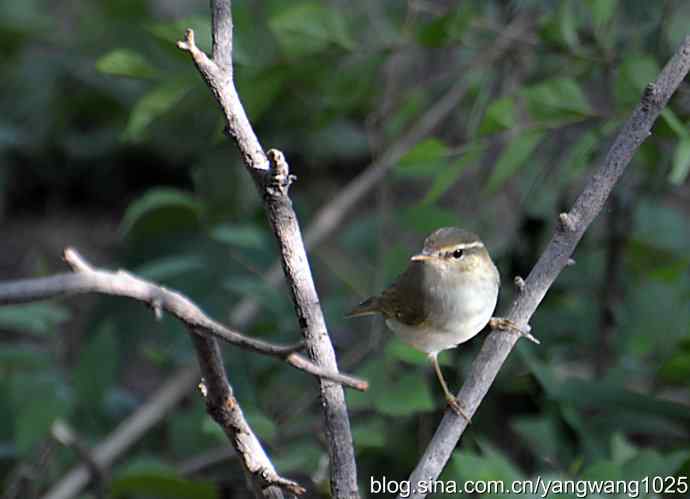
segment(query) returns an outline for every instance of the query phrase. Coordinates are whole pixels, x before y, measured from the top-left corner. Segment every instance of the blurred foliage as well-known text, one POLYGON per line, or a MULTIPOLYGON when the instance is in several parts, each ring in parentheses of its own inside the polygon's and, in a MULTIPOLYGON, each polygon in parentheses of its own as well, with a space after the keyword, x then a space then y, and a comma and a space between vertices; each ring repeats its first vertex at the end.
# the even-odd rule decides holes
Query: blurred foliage
MULTIPOLYGON (((267 1, 234 1, 236 77, 241 98, 264 146, 282 148, 299 180, 291 192, 304 230, 319 208, 417 122, 458 81, 467 82, 467 94, 458 107, 415 145, 329 239, 311 252, 311 262, 342 368, 370 380, 369 393, 347 392, 363 491, 372 477, 406 478, 439 421, 444 399, 423 356, 391 337, 380 321, 345 321, 342 314, 363 296, 378 291, 398 274, 427 233, 442 225, 460 225, 479 232, 491 248, 506 283, 499 310, 510 304, 512 275, 527 275, 555 226, 558 212, 571 205, 589 171, 601 162, 616 131, 688 30, 690 8, 685 1, 558 0, 383 2, 267 1), (501 35, 514 37, 501 53, 495 53, 501 35)), ((232 144, 224 137, 222 116, 187 55, 174 45, 191 26, 202 49, 210 49, 210 28, 207 8, 191 1, 56 3, 34 0, 4 3, 0 27, 0 107, 0 227, 2 279, 55 273, 56 252, 40 242, 76 243, 62 225, 73 219, 83 234, 113 233, 94 244, 109 256, 93 262, 111 268, 122 267, 186 293, 213 317, 227 322, 229 309, 247 295, 260 300, 260 314, 244 332, 283 343, 297 340, 297 327, 285 287, 268 285, 261 275, 277 257, 259 200, 232 144)), ((690 187, 690 101, 687 83, 671 101, 602 213, 533 318, 533 330, 543 345, 521 344, 507 362, 442 476, 446 480, 547 479, 632 479, 690 473, 690 187)), ((169 316, 156 322, 149 310, 128 301, 102 297, 0 308, 0 488, 18 487, 26 498, 56 482, 79 459, 50 441, 50 426, 58 418, 68 421, 89 446, 100 442, 178 367, 195 361, 183 328, 169 316), (28 486, 20 479, 27 466, 35 480, 28 486)), ((190 463, 228 445, 225 437, 205 414, 202 401, 193 395, 117 462, 108 487, 116 497, 244 497, 239 463, 213 460, 199 471, 189 473, 190 463)), ((313 483, 311 491, 326 491, 321 421, 314 380, 276 361, 226 347, 227 366, 237 397, 280 472, 313 483)), ((453 388, 459 387, 482 337, 440 358, 453 388)))

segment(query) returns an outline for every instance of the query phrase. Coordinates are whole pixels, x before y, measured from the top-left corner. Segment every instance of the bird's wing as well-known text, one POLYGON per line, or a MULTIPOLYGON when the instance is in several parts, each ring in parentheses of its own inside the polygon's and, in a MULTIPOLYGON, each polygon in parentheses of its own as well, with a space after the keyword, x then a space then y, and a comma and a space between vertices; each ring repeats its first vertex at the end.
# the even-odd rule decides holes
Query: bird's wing
POLYGON ((423 264, 419 263, 413 262, 398 278, 391 286, 384 290, 379 298, 379 307, 385 316, 389 318, 393 318, 402 323, 407 325, 414 326, 419 325, 427 319, 428 313, 424 298, 421 292, 423 277, 423 264))

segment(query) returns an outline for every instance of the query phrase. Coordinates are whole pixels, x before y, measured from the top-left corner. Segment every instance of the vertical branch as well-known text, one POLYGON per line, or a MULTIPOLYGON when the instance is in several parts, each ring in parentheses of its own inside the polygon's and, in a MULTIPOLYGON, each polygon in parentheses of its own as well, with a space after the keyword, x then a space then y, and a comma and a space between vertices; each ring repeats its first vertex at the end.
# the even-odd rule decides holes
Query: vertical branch
MULTIPOLYGON (((298 322, 303 335, 308 356, 317 364, 336 371, 337 364, 333 347, 329 337, 325 320, 313 279, 302 239, 299 225, 288 194, 288 190, 291 180, 287 165, 281 153, 275 150, 269 150, 268 155, 271 162, 272 179, 267 186, 264 201, 271 225, 279 243, 282 264, 293 300, 298 322)), ((354 497, 358 496, 354 452, 348 414, 342 387, 334 383, 320 381, 320 394, 323 406, 325 426, 329 452, 332 490, 335 497, 354 497)))
POLYGON ((215 1, 211 3, 212 27, 212 58, 215 63, 232 77, 233 68, 232 63, 233 37, 233 23, 230 2, 217 2, 215 1))
MULTIPOLYGON (((193 31, 187 30, 185 40, 177 43, 180 48, 190 53, 197 68, 209 87, 226 117, 226 128, 237 144, 247 169, 252 176, 263 200, 270 225, 279 245, 282 265, 292 297, 308 355, 319 366, 337 372, 337 365, 334 350, 328 334, 325 321, 311 273, 299 225, 288 194, 288 189, 294 177, 290 174, 287 163, 279 151, 269 151, 270 165, 242 106, 233 81, 231 56, 232 42, 231 0, 216 0, 212 3, 213 27, 213 60, 208 58, 195 44, 193 31)), ((342 387, 329 381, 319 380, 330 462, 331 489, 334 497, 359 497, 350 424, 342 387)))

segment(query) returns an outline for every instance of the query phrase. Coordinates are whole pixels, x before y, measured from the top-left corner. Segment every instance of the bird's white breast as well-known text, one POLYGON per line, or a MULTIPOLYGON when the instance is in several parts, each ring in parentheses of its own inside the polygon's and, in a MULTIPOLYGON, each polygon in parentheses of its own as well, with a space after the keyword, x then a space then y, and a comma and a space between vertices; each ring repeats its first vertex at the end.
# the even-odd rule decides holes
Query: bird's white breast
POLYGON ((386 320, 386 325, 405 342, 425 353, 432 354, 454 347, 472 338, 484 328, 489 321, 496 306, 499 287, 498 271, 493 267, 495 272, 483 277, 473 277, 451 284, 445 279, 435 276, 429 281, 435 283, 427 288, 429 294, 427 303, 429 315, 423 323, 417 326, 410 326, 391 318, 386 320))

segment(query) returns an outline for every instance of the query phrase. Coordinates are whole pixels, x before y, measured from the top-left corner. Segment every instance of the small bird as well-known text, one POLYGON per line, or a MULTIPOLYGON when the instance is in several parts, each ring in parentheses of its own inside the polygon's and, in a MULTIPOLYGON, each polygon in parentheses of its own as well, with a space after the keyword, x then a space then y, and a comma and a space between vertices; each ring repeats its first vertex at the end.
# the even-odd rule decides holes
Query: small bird
POLYGON ((522 329, 507 319, 491 318, 496 306, 500 283, 500 275, 485 246, 475 234, 459 228, 448 227, 438 229, 426 238, 421 254, 413 255, 407 268, 394 283, 380 294, 369 298, 354 308, 346 317, 354 317, 381 313, 385 319, 386 325, 405 342, 417 350, 426 353, 432 364, 449 405, 455 413, 470 421, 457 398, 452 395, 448 388, 437 359, 438 353, 467 341, 476 335, 489 323, 492 328, 513 331, 539 343, 529 332, 529 325, 522 329))

